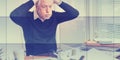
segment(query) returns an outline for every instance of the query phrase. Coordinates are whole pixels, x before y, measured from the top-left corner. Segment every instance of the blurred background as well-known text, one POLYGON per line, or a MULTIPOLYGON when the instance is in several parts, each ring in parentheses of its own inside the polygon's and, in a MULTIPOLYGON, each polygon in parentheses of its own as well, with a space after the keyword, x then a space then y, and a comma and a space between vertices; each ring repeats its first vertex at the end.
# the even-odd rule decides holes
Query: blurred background
MULTIPOLYGON (((80 12, 80 15, 78 17, 71 21, 66 22, 59 24, 58 28, 57 29, 56 37, 57 41, 58 44, 63 43, 72 43, 76 44, 83 43, 89 40, 101 41, 113 43, 120 43, 120 6, 120 0, 62 0, 65 2, 71 5, 75 8, 80 12)), ((1 9, 0 14, 0 48, 5 47, 4 45, 11 45, 11 47, 15 47, 21 46, 18 44, 22 44, 26 43, 24 41, 23 32, 20 26, 19 26, 12 22, 10 18, 9 17, 10 14, 14 9, 29 0, 1 0, 0 5, 1 9)), ((54 7, 54 10, 62 12, 64 10, 60 9, 56 4, 54 7)), ((9 46, 5 46, 7 47, 9 46)), ((23 45, 22 47, 24 47, 23 45)), ((16 50, 18 50, 17 48, 16 50)))

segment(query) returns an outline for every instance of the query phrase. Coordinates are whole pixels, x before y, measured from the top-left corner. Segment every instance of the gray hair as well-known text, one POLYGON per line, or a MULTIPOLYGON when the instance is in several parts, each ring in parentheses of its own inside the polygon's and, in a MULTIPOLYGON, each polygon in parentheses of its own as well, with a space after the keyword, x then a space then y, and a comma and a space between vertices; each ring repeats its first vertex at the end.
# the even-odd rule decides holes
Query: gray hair
POLYGON ((38 6, 38 3, 39 5, 41 0, 37 0, 35 4, 35 6, 38 6))

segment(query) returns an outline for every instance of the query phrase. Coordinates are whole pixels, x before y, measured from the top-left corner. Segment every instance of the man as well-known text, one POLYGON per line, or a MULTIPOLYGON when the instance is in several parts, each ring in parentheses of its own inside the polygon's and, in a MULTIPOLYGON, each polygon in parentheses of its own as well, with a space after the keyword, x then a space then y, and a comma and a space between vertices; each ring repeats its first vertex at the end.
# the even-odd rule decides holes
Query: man
POLYGON ((56 29, 58 24, 63 22, 71 20, 75 18, 79 15, 79 12, 75 9, 66 3, 60 0, 38 0, 36 3, 32 3, 34 2, 30 0, 30 1, 27 2, 14 10, 10 15, 11 20, 20 26, 22 27, 24 34, 25 41, 26 51, 27 56, 33 55, 34 56, 43 56, 45 55, 50 56, 54 56, 54 53, 52 52, 56 52, 57 49, 56 44, 56 38, 55 40, 56 34, 56 29), (53 5, 54 3, 56 4, 64 10, 66 12, 56 12, 52 10, 53 5), (36 10, 36 12, 35 10, 33 14, 33 12, 29 12, 29 9, 35 4, 36 10))

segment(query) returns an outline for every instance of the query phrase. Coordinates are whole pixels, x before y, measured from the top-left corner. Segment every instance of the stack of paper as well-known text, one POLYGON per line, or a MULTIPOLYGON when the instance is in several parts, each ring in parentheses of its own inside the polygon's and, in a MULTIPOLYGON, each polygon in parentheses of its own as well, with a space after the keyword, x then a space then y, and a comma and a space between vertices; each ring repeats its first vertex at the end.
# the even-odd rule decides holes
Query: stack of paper
POLYGON ((115 57, 114 52, 104 51, 97 50, 93 48, 93 49, 90 50, 86 53, 85 60, 117 60, 115 57))

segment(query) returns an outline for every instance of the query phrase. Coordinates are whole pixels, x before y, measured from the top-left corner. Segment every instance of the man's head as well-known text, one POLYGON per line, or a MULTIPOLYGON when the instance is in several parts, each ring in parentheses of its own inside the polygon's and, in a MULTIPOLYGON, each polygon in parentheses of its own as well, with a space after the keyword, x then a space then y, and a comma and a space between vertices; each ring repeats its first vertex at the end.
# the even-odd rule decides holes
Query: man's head
POLYGON ((54 3, 54 1, 52 0, 38 0, 36 3, 36 10, 39 17, 44 20, 47 19, 49 19, 52 15, 52 7, 54 3))

